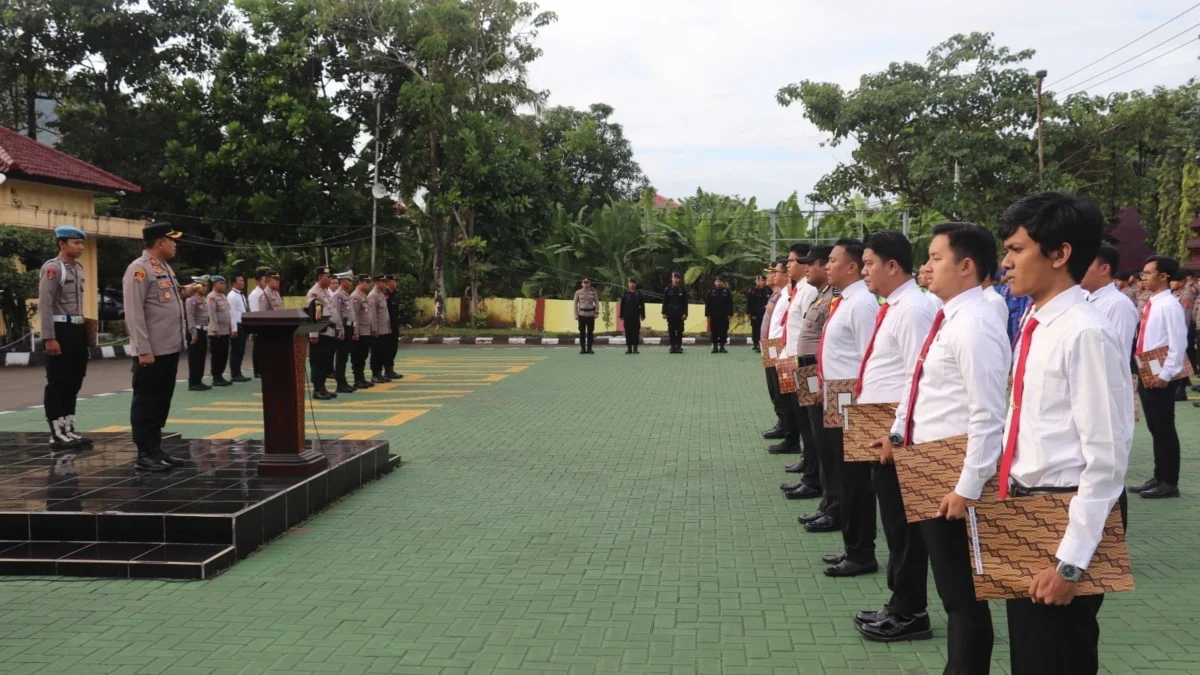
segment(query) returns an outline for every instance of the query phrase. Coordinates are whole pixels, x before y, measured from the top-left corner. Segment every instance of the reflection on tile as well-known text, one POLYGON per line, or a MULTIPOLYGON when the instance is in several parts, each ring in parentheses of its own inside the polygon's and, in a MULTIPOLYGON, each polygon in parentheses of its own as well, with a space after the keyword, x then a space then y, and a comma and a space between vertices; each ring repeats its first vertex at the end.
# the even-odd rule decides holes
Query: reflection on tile
POLYGON ((162 545, 139 543, 135 544, 117 543, 98 543, 73 552, 62 557, 61 559, 70 560, 103 561, 123 561, 127 562, 145 555, 158 548, 162 545))

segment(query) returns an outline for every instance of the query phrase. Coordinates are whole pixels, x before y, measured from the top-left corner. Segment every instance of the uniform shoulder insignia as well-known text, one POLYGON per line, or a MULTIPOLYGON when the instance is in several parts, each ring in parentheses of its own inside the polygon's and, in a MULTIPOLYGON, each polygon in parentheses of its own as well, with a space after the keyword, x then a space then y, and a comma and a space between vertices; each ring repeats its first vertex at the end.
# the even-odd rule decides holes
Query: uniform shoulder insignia
POLYGON ((134 270, 134 276, 135 280, 139 282, 143 281, 146 277, 145 271, 141 269, 134 270))
POLYGON ((49 265, 44 267, 46 279, 52 279, 56 278, 57 274, 57 266, 49 265))

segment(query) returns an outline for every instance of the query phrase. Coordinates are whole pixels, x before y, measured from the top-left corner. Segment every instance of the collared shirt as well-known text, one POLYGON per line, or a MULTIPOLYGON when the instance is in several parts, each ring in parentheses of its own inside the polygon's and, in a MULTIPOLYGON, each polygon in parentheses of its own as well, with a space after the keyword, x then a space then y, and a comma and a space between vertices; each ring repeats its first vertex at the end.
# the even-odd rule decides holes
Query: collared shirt
POLYGON ((232 289, 227 296, 231 320, 234 332, 238 332, 241 322, 241 318, 244 313, 251 311, 248 299, 242 291, 236 289, 232 289))
POLYGON ((789 298, 790 309, 787 313, 787 342, 783 350, 783 356, 787 358, 796 358, 800 353, 800 343, 805 324, 805 318, 808 310, 817 298, 819 292, 806 279, 802 279, 795 284, 794 291, 795 295, 794 300, 789 298))
MULTIPOLYGON (((983 289, 977 286, 953 298, 942 309, 945 318, 926 356, 918 385, 917 399, 913 413, 912 443, 919 444, 965 434, 968 438, 964 464, 955 492, 969 499, 978 499, 987 480, 995 475, 1003 444, 1007 382, 1012 360, 1011 346, 996 314, 981 296, 983 289)), ((906 429, 909 391, 904 390, 891 433, 903 435, 906 429)))
POLYGON ((1112 325, 1123 347, 1123 352, 1127 357, 1134 347, 1140 318, 1135 303, 1124 293, 1118 289, 1115 284, 1111 283, 1090 294, 1084 294, 1091 303, 1112 325))
POLYGON ((1006 301, 1009 310, 1007 326, 1009 341, 1013 342, 1019 333, 1021 321, 1031 303, 1031 299, 1027 296, 1015 296, 1012 292, 1010 286, 1006 284, 1002 284, 993 287, 1006 301))
POLYGON ((83 316, 84 277, 82 264, 56 256, 45 263, 40 270, 39 282, 38 310, 40 329, 44 341, 56 339, 54 316, 83 316))
POLYGON ((824 288, 820 289, 816 298, 810 305, 804 315, 804 323, 799 346, 799 355, 816 357, 821 335, 828 318, 835 295, 835 290, 832 286, 827 284, 824 288))
POLYGON ((1004 327, 1006 337, 1010 337, 1008 331, 1008 325, 1010 316, 1010 312, 1008 304, 1006 300, 993 286, 984 290, 983 296, 985 301, 989 304, 996 313, 1001 322, 1004 327))
POLYGON ((144 252, 142 256, 133 261, 127 268, 123 277, 123 296, 125 301, 126 325, 134 352, 139 355, 163 356, 178 353, 185 349, 185 340, 188 333, 181 291, 176 276, 168 263, 159 261, 148 252, 144 252))
POLYGON ((383 291, 375 287, 367 296, 369 305, 372 311, 373 329, 373 334, 377 336, 390 335, 391 331, 388 313, 386 305, 386 296, 383 291))
MULTIPOLYGON (((343 325, 340 311, 340 307, 329 288, 323 288, 317 282, 308 292, 306 296, 306 305, 315 301, 320 302, 323 308, 323 318, 328 319, 329 325, 321 331, 320 335, 333 336, 343 333, 343 325)), ((310 333, 310 337, 318 335, 317 333, 310 333)))
POLYGON ((932 303, 935 309, 935 311, 943 308, 945 303, 935 294, 928 290, 924 290, 925 295, 932 303))
POLYGON ((1182 371, 1187 345, 1187 326, 1183 308, 1171 291, 1166 289, 1149 298, 1150 309, 1148 319, 1144 328, 1145 338, 1142 347, 1146 351, 1168 346, 1168 353, 1158 377, 1169 382, 1182 371))
POLYGON ((374 317, 373 310, 369 302, 366 294, 357 289, 350 296, 350 301, 355 323, 355 333, 361 336, 370 337, 374 335, 374 317))
POLYGON ((831 312, 825 326, 821 352, 818 356, 824 381, 856 379, 868 344, 874 329, 875 318, 880 308, 877 298, 868 290, 864 281, 858 280, 841 291, 841 297, 835 311, 831 312))
POLYGON ((771 339, 777 339, 781 337, 783 333, 783 317, 788 308, 790 297, 790 284, 781 288, 777 293, 778 296, 769 318, 768 330, 766 336, 771 339))
MULTIPOLYGON (((1127 344, 1101 312, 1086 300, 1077 285, 1059 294, 1032 315, 1039 322, 1031 334, 1024 374, 1024 387, 1020 410, 1015 413, 1010 405, 1005 438, 1016 414, 1020 414, 1016 452, 1010 474, 1012 481, 1024 487, 1079 487, 1077 494, 1071 499, 1069 523, 1055 555, 1060 560, 1086 569, 1101 539, 1107 519, 1122 491, 1134 432, 1132 384, 1128 374, 1127 344)), ((1114 287, 1113 294, 1128 302, 1114 287)))
POLYGON ((760 327, 760 335, 765 337, 770 338, 771 320, 778 302, 782 294, 781 290, 775 290, 769 298, 763 313, 762 321, 760 327))
POLYGON ((886 297, 887 313, 876 334, 870 355, 863 373, 859 403, 894 403, 899 401, 910 384, 913 371, 924 341, 930 329, 937 310, 911 279, 886 297))
POLYGON ((185 305, 188 328, 190 338, 196 338, 199 330, 207 330, 209 322, 209 314, 206 296, 202 295, 201 292, 197 292, 187 298, 185 305))
POLYGON ((269 310, 269 304, 264 299, 265 294, 263 288, 257 286, 251 292, 248 299, 249 303, 249 312, 269 310))
POLYGON ((210 292, 206 298, 206 302, 209 315, 209 336, 214 337, 230 336, 234 325, 231 319, 230 305, 225 295, 214 290, 210 292))

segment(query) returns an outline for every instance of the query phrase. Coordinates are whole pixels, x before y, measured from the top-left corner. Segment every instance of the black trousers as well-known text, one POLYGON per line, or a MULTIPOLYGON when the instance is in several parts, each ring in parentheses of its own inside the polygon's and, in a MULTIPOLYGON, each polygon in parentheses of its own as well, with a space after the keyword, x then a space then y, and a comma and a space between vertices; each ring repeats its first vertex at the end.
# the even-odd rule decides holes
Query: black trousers
POLYGON ((824 429, 823 412, 813 424, 821 424, 816 433, 823 439, 818 443, 818 450, 820 470, 820 478, 823 490, 823 503, 822 510, 841 525, 842 519, 842 504, 844 500, 843 485, 843 459, 844 455, 843 432, 840 428, 824 429))
POLYGON ((375 336, 371 346, 370 363, 371 370, 373 375, 378 376, 383 374, 388 351, 388 346, 391 337, 389 333, 375 336))
POLYGON ((819 509, 824 512, 831 515, 836 519, 838 515, 839 500, 835 498, 832 502, 823 465, 824 446, 826 442, 823 426, 823 406, 819 404, 801 408, 803 416, 807 418, 808 437, 804 436, 802 431, 803 446, 802 453, 805 463, 803 478, 806 483, 821 487, 823 496, 819 509), (832 505, 833 513, 828 510, 832 505))
POLYGON ((976 601, 968 547, 969 543, 965 521, 953 521, 940 518, 920 522, 920 531, 927 549, 938 593, 947 616, 947 664, 943 672, 947 675, 971 675, 989 672, 994 638, 992 620, 987 601, 976 601))
POLYGON ((392 331, 387 337, 386 341, 387 345, 386 353, 386 357, 383 364, 387 372, 394 372, 395 359, 398 352, 398 347, 400 335, 398 326, 393 326, 392 331))
POLYGON ((876 463, 871 465, 872 482, 878 501, 879 515, 890 552, 887 567, 887 585, 892 594, 887 604, 894 613, 906 615, 918 614, 927 611, 928 554, 921 534, 920 523, 907 523, 900 487, 894 464, 883 465, 876 463))
POLYGON ((361 335, 358 341, 354 341, 351 354, 352 368, 356 383, 366 379, 364 372, 366 365, 368 356, 371 351, 374 338, 373 336, 361 335))
POLYGON ((220 336, 214 336, 209 338, 209 345, 212 358, 211 363, 211 374, 213 378, 223 377, 228 361, 231 339, 229 335, 224 335, 220 336))
POLYGON ((684 318, 680 315, 672 315, 668 314, 667 316, 669 343, 672 348, 682 348, 682 342, 684 326, 684 318))
POLYGON ((759 347, 761 339, 761 332, 762 322, 765 312, 762 314, 751 314, 750 318, 752 333, 752 343, 755 348, 759 347))
POLYGON ((843 462, 841 469, 842 481, 842 502, 841 511, 844 548, 847 558, 854 562, 865 564, 875 560, 875 544, 877 528, 876 513, 876 497, 872 481, 872 468, 879 464, 868 462, 843 462))
POLYGON ((787 429, 790 419, 789 414, 783 406, 782 395, 778 388, 778 375, 777 370, 774 366, 770 366, 764 369, 766 378, 768 393, 773 405, 777 419, 776 424, 780 427, 787 429))
POLYGON ((711 317, 711 328, 710 335, 713 345, 718 346, 723 346, 727 345, 730 317, 711 317))
POLYGON ((208 344, 207 329, 196 329, 196 340, 193 344, 189 339, 188 350, 188 369, 189 375, 188 380, 190 385, 201 384, 207 359, 208 344))
POLYGON ((1146 389, 1139 380, 1138 389, 1142 407, 1142 412, 1153 440, 1154 467, 1154 479, 1173 485, 1178 485, 1180 468, 1180 443, 1175 423, 1175 391, 1180 382, 1173 382, 1163 389, 1146 389))
MULTIPOLYGON (((1006 606, 1011 648, 1010 664, 1012 675, 1094 675, 1099 669, 1098 649, 1099 629, 1097 617, 1104 600, 1104 594, 1077 597, 1068 606, 1051 606, 1035 604, 1029 599, 1006 600, 1006 606)), ((1123 492, 1119 500, 1123 524, 1127 530, 1127 495, 1123 492)))
POLYGON ((579 340, 581 350, 591 349, 594 339, 595 317, 588 317, 580 316, 577 320, 578 324, 579 340))
POLYGON ((231 338, 230 347, 230 371, 232 376, 236 377, 242 375, 241 368, 248 336, 248 334, 241 330, 239 325, 239 331, 236 337, 231 338))
POLYGON ((63 323, 55 323, 55 333, 61 352, 58 356, 47 356, 45 365, 47 382, 44 391, 44 408, 47 420, 55 420, 62 417, 75 414, 77 396, 87 372, 89 352, 85 325, 63 323))
POLYGON ((142 366, 135 356, 132 365, 132 399, 130 413, 132 436, 140 456, 150 454, 160 447, 162 439, 162 430, 169 416, 179 362, 180 352, 156 357, 153 364, 142 366))
POLYGON ((641 327, 640 318, 624 319, 624 326, 627 349, 631 350, 637 348, 640 343, 640 329, 641 327))
POLYGON ((339 386, 344 385, 348 385, 346 378, 346 366, 357 343, 353 340, 354 326, 350 325, 343 325, 345 339, 337 342, 335 349, 335 360, 333 374, 335 380, 339 386))
POLYGON ((315 391, 326 391, 325 383, 332 370, 334 352, 336 348, 336 338, 328 335, 320 335, 316 344, 309 344, 309 360, 312 383, 315 391))

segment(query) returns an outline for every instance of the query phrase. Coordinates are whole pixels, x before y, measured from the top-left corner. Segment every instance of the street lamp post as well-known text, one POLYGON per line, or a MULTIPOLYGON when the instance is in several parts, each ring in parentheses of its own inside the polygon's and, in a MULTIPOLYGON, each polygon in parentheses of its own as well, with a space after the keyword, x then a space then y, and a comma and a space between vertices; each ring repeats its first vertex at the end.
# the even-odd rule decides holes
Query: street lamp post
POLYGON ((1043 82, 1049 72, 1046 70, 1040 70, 1036 72, 1037 84, 1037 125, 1038 147, 1039 181, 1039 187, 1044 189, 1044 152, 1042 122, 1043 111, 1042 104, 1042 96, 1043 82))

